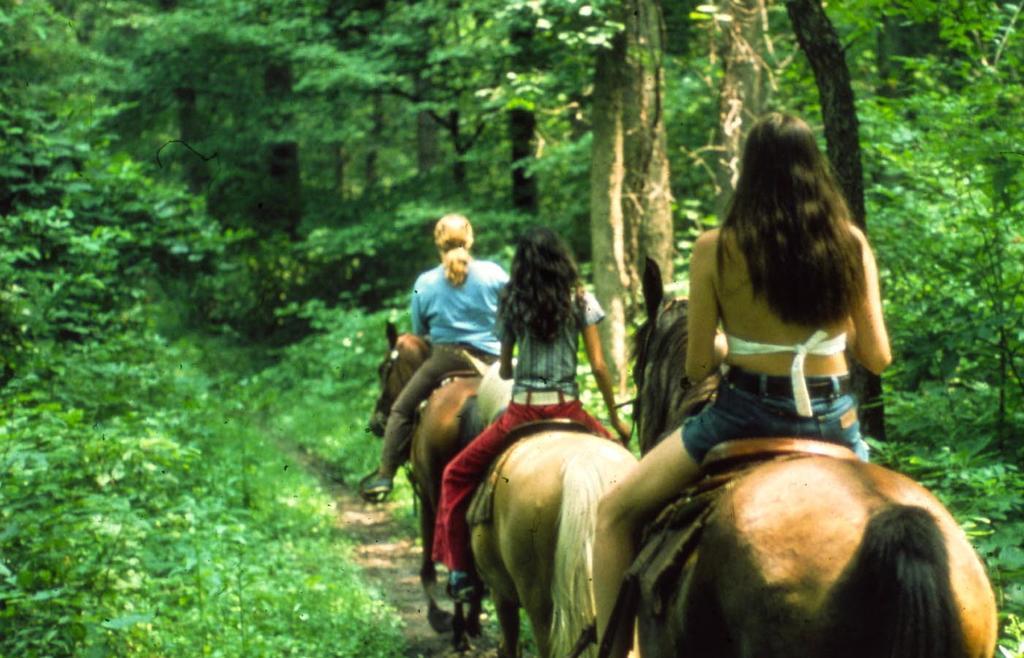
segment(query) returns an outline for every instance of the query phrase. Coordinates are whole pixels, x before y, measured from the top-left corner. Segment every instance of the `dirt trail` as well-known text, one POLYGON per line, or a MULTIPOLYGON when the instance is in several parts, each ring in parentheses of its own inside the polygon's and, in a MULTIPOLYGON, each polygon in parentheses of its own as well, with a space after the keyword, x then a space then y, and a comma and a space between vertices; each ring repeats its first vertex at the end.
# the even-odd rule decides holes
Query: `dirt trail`
MULTIPOLYGON (((483 635, 472 640, 473 649, 460 653, 451 649, 451 634, 437 634, 427 622, 427 602, 419 581, 419 568, 422 550, 411 537, 396 537, 399 532, 392 518, 397 503, 370 504, 363 501, 355 490, 336 481, 330 476, 328 467, 307 452, 286 448, 287 452, 317 478, 335 501, 337 526, 356 544, 355 561, 364 571, 366 579, 381 591, 386 601, 397 610, 404 624, 404 633, 408 646, 405 655, 411 658, 457 657, 464 658, 492 658, 497 656, 498 637, 497 620, 489 617, 482 619, 483 635)), ((450 611, 452 607, 447 600, 440 604, 450 611)))

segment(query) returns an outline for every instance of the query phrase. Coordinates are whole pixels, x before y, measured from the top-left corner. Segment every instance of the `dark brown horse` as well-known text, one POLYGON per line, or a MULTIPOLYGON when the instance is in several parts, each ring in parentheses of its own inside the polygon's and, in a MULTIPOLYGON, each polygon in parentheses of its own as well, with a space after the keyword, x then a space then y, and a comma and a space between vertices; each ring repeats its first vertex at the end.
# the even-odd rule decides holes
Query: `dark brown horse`
MULTIPOLYGON (((466 646, 466 633, 476 636, 479 632, 480 601, 472 602, 465 611, 462 603, 455 604, 453 616, 438 605, 437 571, 431 555, 436 513, 440 495, 440 486, 444 468, 461 447, 463 441, 478 430, 468 427, 470 415, 479 417, 478 424, 489 420, 510 394, 510 387, 503 385, 496 376, 488 376, 487 394, 474 401, 478 411, 470 414, 467 402, 477 394, 483 378, 475 373, 465 372, 447 380, 433 392, 419 412, 410 450, 410 478, 418 504, 420 528, 423 550, 420 578, 428 604, 428 620, 436 632, 453 631, 453 643, 458 649, 466 646)), ((402 389, 429 354, 429 347, 423 339, 412 334, 398 334, 393 324, 387 323, 388 354, 379 366, 380 392, 370 423, 370 430, 381 434, 391 406, 402 389)))
MULTIPOLYGON (((812 456, 754 465, 722 487, 718 497, 698 514, 688 512, 701 497, 683 498, 665 510, 644 538, 644 547, 628 573, 620 605, 637 615, 639 647, 644 658, 685 655, 730 658, 769 658, 797 655, 813 658, 988 658, 993 654, 997 633, 994 595, 981 562, 952 516, 932 494, 905 476, 860 460, 812 456), (691 517, 702 521, 684 531, 691 517), (657 571, 659 583, 649 576, 657 571)), ((662 305, 659 275, 645 275, 649 325, 640 335, 640 356, 636 366, 641 424, 640 444, 649 450, 666 429, 679 425, 680 406, 665 406, 686 396, 679 374, 682 355, 658 362, 656 344, 685 345, 685 302, 671 301, 662 305)))

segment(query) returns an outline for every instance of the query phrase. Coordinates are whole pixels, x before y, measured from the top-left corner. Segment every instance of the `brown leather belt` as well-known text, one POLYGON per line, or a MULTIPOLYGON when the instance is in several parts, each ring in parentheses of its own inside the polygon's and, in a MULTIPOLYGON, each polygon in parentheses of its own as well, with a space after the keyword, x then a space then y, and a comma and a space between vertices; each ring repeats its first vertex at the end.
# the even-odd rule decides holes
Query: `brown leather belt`
MULTIPOLYGON (((792 381, 789 376, 775 376, 751 372, 735 366, 731 366, 725 380, 736 388, 757 395, 793 398, 792 381)), ((847 394, 851 391, 850 379, 848 375, 805 377, 810 398, 821 398, 834 397, 847 394)))

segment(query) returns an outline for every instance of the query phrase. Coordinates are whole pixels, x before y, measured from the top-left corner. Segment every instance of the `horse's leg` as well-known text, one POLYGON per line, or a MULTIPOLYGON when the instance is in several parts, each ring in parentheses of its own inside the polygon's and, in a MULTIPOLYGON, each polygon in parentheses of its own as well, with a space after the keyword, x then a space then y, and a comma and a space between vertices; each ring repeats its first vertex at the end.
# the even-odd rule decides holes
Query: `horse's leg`
POLYGON ((452 621, 452 646, 455 651, 462 652, 467 651, 470 647, 467 636, 466 619, 464 613, 464 604, 461 602, 456 602, 454 606, 454 615, 452 621))
POLYGON ((469 604, 469 607, 466 618, 466 629, 469 636, 474 637, 480 637, 482 630, 480 622, 480 618, 482 611, 482 593, 473 597, 469 604))
POLYGON ((534 586, 521 586, 521 601, 529 619, 538 648, 538 656, 547 657, 551 656, 552 646, 551 640, 552 618, 552 612, 551 595, 549 589, 550 577, 538 577, 539 582, 534 586))
POLYGON ((421 584, 428 601, 428 621, 432 629, 438 633, 445 633, 452 630, 452 614, 441 608, 437 602, 437 573, 435 564, 432 558, 432 551, 434 532, 434 520, 435 512, 429 500, 420 497, 419 502, 422 545, 422 556, 420 574, 421 584))
POLYGON ((498 655, 502 658, 518 658, 519 652, 519 606, 517 601, 503 596, 497 593, 492 594, 502 634, 502 639, 498 655))

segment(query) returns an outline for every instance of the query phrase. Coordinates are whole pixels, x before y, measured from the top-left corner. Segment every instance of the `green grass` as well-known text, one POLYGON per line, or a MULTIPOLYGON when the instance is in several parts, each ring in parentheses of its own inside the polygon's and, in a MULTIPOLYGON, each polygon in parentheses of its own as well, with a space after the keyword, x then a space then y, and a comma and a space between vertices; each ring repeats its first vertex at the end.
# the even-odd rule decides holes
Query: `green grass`
POLYGON ((186 340, 169 346, 155 336, 127 337, 73 350, 53 348, 38 356, 47 365, 9 386, 13 403, 0 409, 0 601, 0 655, 30 658, 36 656, 359 656, 382 657, 402 655, 403 642, 396 616, 366 584, 351 558, 351 547, 333 527, 333 503, 314 479, 284 457, 263 429, 263 418, 252 402, 260 398, 259 381, 244 372, 245 354, 216 345, 200 348, 186 340))

